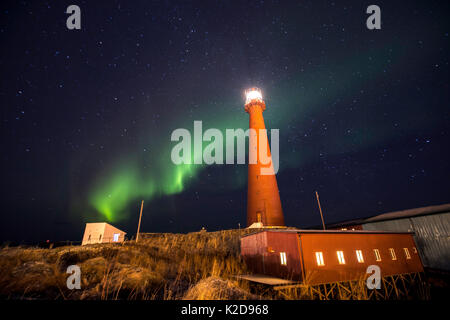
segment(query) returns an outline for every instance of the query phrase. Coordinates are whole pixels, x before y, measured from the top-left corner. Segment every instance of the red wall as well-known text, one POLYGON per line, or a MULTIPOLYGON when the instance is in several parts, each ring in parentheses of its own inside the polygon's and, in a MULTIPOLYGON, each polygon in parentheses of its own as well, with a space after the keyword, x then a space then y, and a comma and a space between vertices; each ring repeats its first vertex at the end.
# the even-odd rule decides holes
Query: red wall
POLYGON ((283 233, 267 232, 267 243, 268 249, 266 252, 264 263, 267 274, 276 275, 283 278, 290 279, 301 279, 301 264, 297 239, 297 235, 294 233, 283 233), (282 265, 281 262, 280 252, 284 252, 286 255, 286 265, 282 265))
POLYGON ((241 254, 249 269, 254 273, 265 274, 288 279, 295 279, 300 280, 301 276, 301 262, 299 256, 299 249, 296 233, 282 233, 263 231, 263 232, 241 238, 241 254), (281 266, 280 252, 285 252, 287 264, 281 266))
POLYGON ((263 256, 267 249, 267 232, 261 232, 252 235, 246 236, 241 238, 241 254, 244 260, 250 271, 254 273, 261 274, 265 274, 263 266, 263 256))
POLYGON ((423 272, 423 267, 418 254, 414 252, 415 244, 411 234, 384 234, 330 233, 328 234, 300 234, 300 238, 303 255, 304 266, 306 282, 312 284, 325 283, 338 281, 353 280, 366 276, 366 270, 369 265, 376 265, 380 267, 382 276, 397 274, 419 272, 423 272), (324 266, 318 266, 316 261, 315 252, 323 252, 324 266), (345 260, 345 264, 339 264, 336 251, 343 251, 345 260), (361 250, 363 255, 364 260, 363 264, 358 262, 355 250, 361 250), (397 260, 392 260, 390 255, 389 248, 394 248, 397 260), (376 261, 375 254, 373 249, 378 249, 381 257, 381 261, 376 261), (407 260, 403 248, 408 248, 411 258, 407 260))
POLYGON ((326 233, 305 233, 264 231, 259 233, 241 238, 241 253, 249 269, 254 273, 265 274, 287 279, 302 280, 302 270, 305 276, 304 283, 317 284, 341 281, 354 280, 367 277, 366 270, 369 265, 378 265, 381 270, 381 276, 405 273, 422 272, 423 268, 418 253, 414 251, 415 245, 412 234, 357 233, 346 232, 326 233), (315 252, 322 252, 325 266, 317 266, 315 252), (339 264, 336 251, 343 251, 346 264, 339 264), (363 264, 358 262, 355 250, 361 250, 364 258, 363 264), (287 265, 281 265, 280 252, 286 252, 287 265), (376 261, 373 249, 378 249, 381 257, 381 261, 376 261), (392 260, 390 255, 389 248, 394 248, 397 260, 392 260), (403 248, 408 248, 411 258, 407 260, 403 248), (300 240, 301 246, 297 245, 300 240))

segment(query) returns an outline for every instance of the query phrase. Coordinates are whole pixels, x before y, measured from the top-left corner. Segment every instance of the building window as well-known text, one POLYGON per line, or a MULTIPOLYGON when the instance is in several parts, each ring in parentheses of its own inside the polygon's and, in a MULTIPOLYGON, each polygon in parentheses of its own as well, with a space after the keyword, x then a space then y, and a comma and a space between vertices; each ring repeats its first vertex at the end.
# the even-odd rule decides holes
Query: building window
POLYGON ((417 254, 417 250, 416 247, 413 247, 413 251, 416 255, 417 254))
POLYGON ((91 239, 91 235, 88 236, 88 241, 92 240, 91 239))
POLYGON ((280 255, 281 265, 287 265, 286 253, 284 252, 280 252, 280 255))
POLYGON ((381 257, 378 249, 374 249, 374 253, 375 255, 376 261, 381 261, 381 257))
POLYGON ((356 250, 356 254, 358 262, 360 263, 364 263, 364 260, 363 255, 361 250, 356 250))
POLYGON ((397 260, 396 256, 395 251, 393 248, 389 248, 390 253, 392 260, 397 260))
POLYGON ((102 237, 101 233, 99 236, 99 241, 101 241, 102 237))
POLYGON ((411 258, 408 248, 403 248, 406 256, 406 259, 411 259, 411 258))
POLYGON ((323 253, 321 252, 315 252, 316 260, 318 266, 324 266, 324 264, 323 253))
POLYGON ((345 264, 345 261, 343 251, 337 251, 337 255, 339 263, 340 264, 345 264))

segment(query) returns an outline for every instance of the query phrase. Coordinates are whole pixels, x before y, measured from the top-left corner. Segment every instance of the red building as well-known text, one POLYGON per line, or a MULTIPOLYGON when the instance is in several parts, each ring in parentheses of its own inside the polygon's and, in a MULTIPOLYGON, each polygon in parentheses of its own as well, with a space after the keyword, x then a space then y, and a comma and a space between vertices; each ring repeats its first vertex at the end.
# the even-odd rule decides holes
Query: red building
POLYGON ((366 272, 368 265, 376 265, 380 267, 382 278, 389 275, 406 274, 423 272, 423 266, 417 251, 412 233, 355 230, 351 231, 333 230, 267 230, 241 237, 241 254, 249 269, 256 274, 262 274, 285 279, 297 280, 310 285, 322 284, 335 282, 357 280, 367 276, 366 272))

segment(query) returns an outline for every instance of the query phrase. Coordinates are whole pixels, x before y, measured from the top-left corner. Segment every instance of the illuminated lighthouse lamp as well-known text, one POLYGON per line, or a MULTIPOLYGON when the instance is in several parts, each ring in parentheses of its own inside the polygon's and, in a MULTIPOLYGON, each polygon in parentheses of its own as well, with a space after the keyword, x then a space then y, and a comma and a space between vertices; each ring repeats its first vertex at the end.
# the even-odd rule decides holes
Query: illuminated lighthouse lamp
POLYGON ((247 104, 253 101, 253 100, 257 100, 262 101, 262 94, 260 89, 254 87, 245 91, 245 93, 246 99, 245 104, 247 104))

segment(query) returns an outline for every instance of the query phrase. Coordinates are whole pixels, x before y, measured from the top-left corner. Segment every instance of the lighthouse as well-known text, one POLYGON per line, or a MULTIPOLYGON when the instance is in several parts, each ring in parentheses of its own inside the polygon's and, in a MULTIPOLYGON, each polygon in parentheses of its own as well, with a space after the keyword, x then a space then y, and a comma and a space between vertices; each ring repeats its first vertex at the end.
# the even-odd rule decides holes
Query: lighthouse
POLYGON ((271 153, 265 129, 265 125, 263 116, 263 112, 266 108, 265 102, 262 98, 261 90, 257 88, 252 88, 246 91, 245 111, 249 114, 249 153, 248 176, 247 215, 247 226, 269 226, 273 227, 278 226, 284 226, 284 218, 275 174, 273 168, 271 153), (264 152, 267 150, 267 156, 270 161, 262 161, 260 154, 261 147, 264 152))

